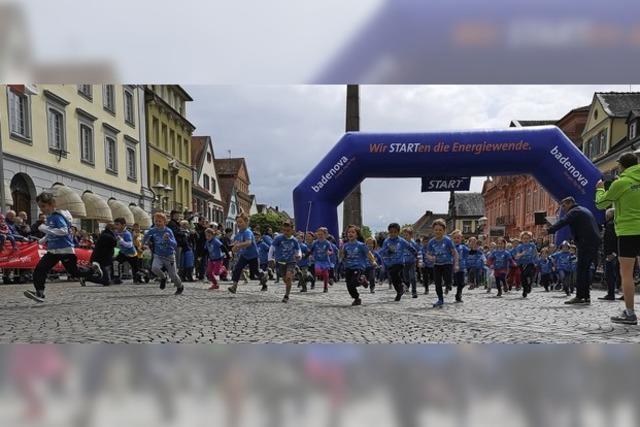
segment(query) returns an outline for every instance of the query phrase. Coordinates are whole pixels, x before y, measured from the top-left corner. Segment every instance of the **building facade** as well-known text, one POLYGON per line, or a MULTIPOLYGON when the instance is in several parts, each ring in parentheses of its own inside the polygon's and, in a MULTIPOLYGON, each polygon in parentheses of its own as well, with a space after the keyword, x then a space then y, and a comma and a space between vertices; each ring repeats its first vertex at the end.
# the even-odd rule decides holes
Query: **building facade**
POLYGON ((146 85, 144 89, 147 147, 148 179, 155 196, 154 210, 170 211, 175 210, 182 212, 189 209, 192 205, 192 193, 193 173, 191 161, 191 140, 195 126, 186 119, 186 103, 194 100, 180 85, 146 85))
POLYGON ((448 213, 434 213, 429 210, 415 222, 413 226, 414 238, 431 237, 433 236, 433 230, 432 226, 433 222, 437 219, 442 219, 446 220, 448 216, 448 213))
MULTIPOLYGON (((523 231, 529 231, 536 237, 545 237, 544 225, 536 222, 536 214, 540 217, 552 217, 557 214, 558 204, 531 175, 519 175, 517 176, 498 176, 490 177, 484 182, 482 192, 487 220, 486 235, 516 237, 523 231)), ((510 122, 510 127, 532 126, 553 124, 562 130, 569 139, 580 148, 582 147, 582 135, 589 112, 589 106, 584 106, 572 110, 559 120, 555 121, 527 121, 519 120, 510 122)))
POLYGON ((225 216, 228 216, 231 204, 233 191, 235 191, 235 196, 237 200, 238 210, 244 212, 248 215, 251 210, 251 198, 249 192, 250 181, 247 166, 244 158, 231 158, 227 159, 215 159, 215 166, 220 183, 223 203, 225 207, 225 216))
POLYGON ((143 191, 145 167, 142 161, 142 154, 146 149, 142 103, 143 91, 139 86, 130 85, 6 85, 0 86, 0 145, 3 155, 3 183, 6 207, 26 211, 32 221, 39 212, 35 200, 37 194, 57 183, 64 184, 80 194, 89 190, 106 200, 114 198, 127 204, 133 203, 144 208, 151 207, 151 198, 145 196, 143 191))
POLYGON ((448 206, 447 223, 447 231, 461 230, 465 239, 473 236, 477 236, 481 230, 479 229, 480 220, 485 214, 485 210, 483 197, 481 193, 461 193, 451 192, 448 206))
POLYGON ((224 223, 225 218, 224 213, 224 205, 222 199, 218 176, 215 167, 215 159, 212 139, 208 136, 194 136, 192 139, 192 163, 194 167, 192 206, 193 212, 199 216, 204 216, 209 222, 224 223))

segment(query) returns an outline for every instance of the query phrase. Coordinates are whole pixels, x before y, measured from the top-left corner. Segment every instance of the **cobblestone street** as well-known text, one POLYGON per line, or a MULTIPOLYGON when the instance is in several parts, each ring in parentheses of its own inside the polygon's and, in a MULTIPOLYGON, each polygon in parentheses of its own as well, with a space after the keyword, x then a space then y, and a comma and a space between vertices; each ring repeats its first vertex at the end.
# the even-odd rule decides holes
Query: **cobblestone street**
POLYGON ((288 305, 281 302, 284 286, 271 284, 267 292, 261 292, 256 281, 240 286, 236 296, 227 292, 225 283, 218 291, 209 291, 207 283, 189 283, 182 296, 174 296, 170 286, 162 292, 154 283, 136 286, 128 284, 105 287, 80 287, 78 283, 48 283, 46 304, 37 304, 21 295, 31 285, 9 285, 0 287, 3 303, 0 312, 2 323, 0 342, 45 342, 68 343, 102 342, 119 343, 154 342, 191 343, 230 342, 291 343, 332 342, 359 343, 494 343, 640 342, 640 329, 610 324, 609 317, 621 308, 621 303, 597 301, 604 291, 593 290, 591 306, 566 306, 564 293, 558 292, 547 293, 537 287, 525 301, 515 291, 500 299, 481 290, 465 291, 464 304, 453 304, 453 295, 447 296, 445 307, 433 310, 434 291, 417 299, 406 297, 399 303, 392 300, 395 294, 384 285, 373 294, 363 289, 363 306, 353 308, 343 282, 334 285, 326 295, 317 288, 303 295, 294 290, 288 305))

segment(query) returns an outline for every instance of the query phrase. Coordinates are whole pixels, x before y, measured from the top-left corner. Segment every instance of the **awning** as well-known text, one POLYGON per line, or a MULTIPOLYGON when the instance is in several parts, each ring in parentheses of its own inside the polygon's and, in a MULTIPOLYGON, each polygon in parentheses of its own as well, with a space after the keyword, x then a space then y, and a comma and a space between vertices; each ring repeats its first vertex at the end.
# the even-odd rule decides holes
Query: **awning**
POLYGON ((57 183, 52 186, 51 191, 53 192, 56 203, 56 209, 68 210, 74 218, 82 218, 86 217, 86 211, 84 203, 79 195, 75 191, 61 183, 57 183))
MULTIPOLYGON (((8 206, 12 206, 14 203, 12 198, 12 194, 10 186, 10 181, 5 179, 4 184, 4 191, 5 205, 8 206)), ((2 211, 5 211, 5 207, 1 207, 2 211)))
POLYGON ((134 223, 136 223, 143 229, 147 229, 151 228, 152 224, 152 220, 150 216, 146 211, 135 204, 132 203, 128 206, 133 215, 134 219, 134 223))
POLYGON ((86 214, 86 219, 93 219, 102 222, 109 222, 113 220, 111 209, 103 198, 88 190, 83 193, 82 198, 85 206, 86 214))
POLYGON ((110 207, 112 216, 114 219, 119 218, 124 218, 129 226, 134 223, 134 217, 131 211, 125 203, 113 198, 108 199, 108 206, 110 207))

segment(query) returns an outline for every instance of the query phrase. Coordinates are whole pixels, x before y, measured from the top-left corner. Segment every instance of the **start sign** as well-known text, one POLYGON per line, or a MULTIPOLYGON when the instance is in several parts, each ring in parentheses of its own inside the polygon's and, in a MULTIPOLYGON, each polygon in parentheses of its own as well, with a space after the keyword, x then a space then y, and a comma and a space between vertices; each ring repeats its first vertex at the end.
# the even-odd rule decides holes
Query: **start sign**
POLYGON ((456 191, 468 191, 470 188, 470 177, 424 177, 422 180, 422 185, 421 192, 433 192, 456 191))

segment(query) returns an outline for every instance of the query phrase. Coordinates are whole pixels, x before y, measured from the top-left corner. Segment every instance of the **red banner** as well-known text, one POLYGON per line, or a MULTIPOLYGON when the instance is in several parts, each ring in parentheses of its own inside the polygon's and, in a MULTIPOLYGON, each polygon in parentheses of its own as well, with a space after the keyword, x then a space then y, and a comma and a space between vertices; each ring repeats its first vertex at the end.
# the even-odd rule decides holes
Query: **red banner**
MULTIPOLYGON (((15 252, 12 248, 11 244, 7 242, 4 247, 2 252, 0 252, 0 269, 34 269, 42 256, 46 253, 46 249, 35 242, 24 243, 18 242, 15 252)), ((78 259, 78 267, 89 267, 89 262, 92 252, 91 250, 75 248, 75 253, 78 259)), ((60 262, 54 267, 54 271, 63 271, 64 269, 60 262)))

